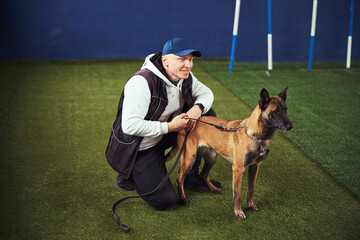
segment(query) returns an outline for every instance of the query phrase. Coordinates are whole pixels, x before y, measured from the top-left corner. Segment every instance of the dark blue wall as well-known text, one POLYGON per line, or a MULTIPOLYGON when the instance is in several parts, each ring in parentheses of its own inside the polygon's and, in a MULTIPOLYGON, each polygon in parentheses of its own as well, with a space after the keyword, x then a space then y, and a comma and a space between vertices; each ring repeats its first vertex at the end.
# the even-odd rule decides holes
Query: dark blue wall
MULTIPOLYGON (((71 59, 130 58, 143 57, 150 53, 160 50, 167 39, 174 37, 183 37, 202 51, 204 57, 230 57, 235 0, 78 0, 0 0, 0 59, 71 59)), ((273 0, 273 50, 274 61, 307 61, 309 48, 312 4, 312 0, 273 0)), ((350 0, 319 0, 318 18, 313 61, 336 60, 345 60, 348 28, 350 0)), ((255 62, 263 62, 267 60, 267 0, 242 0, 241 5, 239 33, 236 52, 237 61, 255 62)), ((353 59, 360 59, 360 0, 355 0, 355 12, 353 34, 353 59)))

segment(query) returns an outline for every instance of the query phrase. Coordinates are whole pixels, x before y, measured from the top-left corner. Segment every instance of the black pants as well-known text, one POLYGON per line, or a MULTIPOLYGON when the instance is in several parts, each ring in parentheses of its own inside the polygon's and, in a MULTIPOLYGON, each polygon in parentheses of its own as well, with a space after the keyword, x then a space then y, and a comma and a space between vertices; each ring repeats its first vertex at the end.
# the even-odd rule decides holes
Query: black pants
MULTIPOLYGON (((139 151, 132 171, 132 177, 135 184, 136 190, 139 195, 150 192, 156 188, 167 174, 167 170, 165 164, 165 150, 172 146, 176 143, 177 133, 171 133, 163 136, 165 137, 155 146, 147 150, 139 151)), ((177 197, 176 193, 172 186, 170 179, 169 178, 165 185, 161 189, 150 195, 142 197, 147 203, 153 207, 158 210, 164 210, 176 204, 177 197)))
MULTIPOLYGON (((165 164, 165 150, 176 144, 177 137, 177 133, 171 133, 164 135, 163 139, 155 146, 147 150, 141 151, 138 152, 132 171, 132 179, 135 184, 136 190, 139 195, 153 191, 167 174, 167 170, 165 164)), ((164 210, 176 204, 177 199, 177 195, 169 179, 163 187, 151 195, 142 198, 151 206, 158 210, 164 210)), ((197 175, 199 166, 201 162, 201 158, 198 158, 194 165, 193 169, 197 175)), ((216 116, 215 112, 211 108, 206 115, 209 116, 216 116)))

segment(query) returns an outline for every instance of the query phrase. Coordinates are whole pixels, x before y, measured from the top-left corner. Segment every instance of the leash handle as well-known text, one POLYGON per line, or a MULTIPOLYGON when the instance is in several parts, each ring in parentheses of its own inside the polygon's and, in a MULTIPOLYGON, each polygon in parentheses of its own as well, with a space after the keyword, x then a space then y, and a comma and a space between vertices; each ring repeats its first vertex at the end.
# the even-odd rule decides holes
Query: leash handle
POLYGON ((119 204, 124 201, 129 199, 142 197, 145 196, 152 194, 163 187, 166 183, 172 173, 175 169, 178 163, 182 153, 186 145, 187 137, 188 139, 189 132, 186 132, 184 140, 182 146, 178 155, 175 162, 170 170, 160 183, 155 189, 150 192, 144 194, 138 195, 128 196, 123 198, 119 200, 113 204, 112 211, 118 227, 123 231, 126 233, 130 233, 130 227, 127 225, 121 222, 120 218, 118 216, 115 211, 118 204, 119 204))

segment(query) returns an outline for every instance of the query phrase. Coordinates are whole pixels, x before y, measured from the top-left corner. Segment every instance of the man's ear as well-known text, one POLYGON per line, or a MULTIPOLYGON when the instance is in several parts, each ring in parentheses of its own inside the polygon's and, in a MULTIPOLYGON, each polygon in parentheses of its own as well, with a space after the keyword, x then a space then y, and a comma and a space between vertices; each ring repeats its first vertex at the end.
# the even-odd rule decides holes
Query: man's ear
POLYGON ((265 88, 263 88, 260 93, 260 97, 259 106, 262 111, 266 109, 268 106, 270 102, 271 101, 270 96, 268 92, 265 88))
POLYGON ((287 97, 286 92, 288 88, 288 86, 286 86, 286 87, 283 91, 278 94, 278 96, 282 98, 285 103, 286 100, 286 95, 287 97))
POLYGON ((162 62, 164 69, 167 64, 167 58, 164 56, 162 56, 162 62))

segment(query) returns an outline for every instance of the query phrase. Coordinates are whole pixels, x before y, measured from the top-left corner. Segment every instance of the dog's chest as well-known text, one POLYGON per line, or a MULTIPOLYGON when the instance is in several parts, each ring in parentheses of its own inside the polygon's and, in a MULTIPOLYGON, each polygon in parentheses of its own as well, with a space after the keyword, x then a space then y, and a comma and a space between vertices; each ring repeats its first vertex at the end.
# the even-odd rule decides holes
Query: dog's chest
POLYGON ((245 167, 260 162, 264 159, 265 159, 268 154, 270 150, 269 147, 268 140, 257 140, 250 150, 245 154, 245 167))

